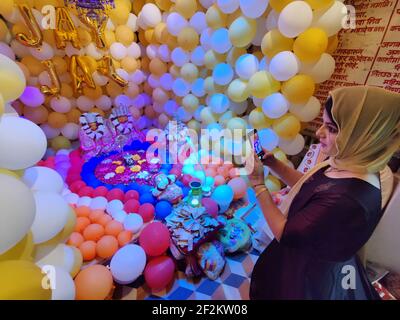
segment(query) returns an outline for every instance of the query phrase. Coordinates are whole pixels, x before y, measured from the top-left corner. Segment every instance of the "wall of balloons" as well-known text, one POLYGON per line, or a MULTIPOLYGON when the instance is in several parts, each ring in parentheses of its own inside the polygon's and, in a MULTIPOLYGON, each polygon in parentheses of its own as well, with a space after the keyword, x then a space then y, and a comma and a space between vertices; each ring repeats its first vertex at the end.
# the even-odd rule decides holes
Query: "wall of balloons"
POLYGON ((92 110, 104 115, 113 105, 128 104, 140 128, 163 127, 169 120, 178 118, 196 130, 218 123, 225 128, 230 118, 241 117, 245 122, 233 122, 232 126, 249 125, 258 129, 271 127, 280 138, 296 142, 294 150, 283 150, 293 154, 301 148, 302 139, 298 136, 302 122, 309 122, 318 115, 320 105, 313 96, 315 85, 328 79, 333 71, 335 63, 331 55, 337 44, 337 35, 347 11, 341 1, 269 1, 177 0, 137 1, 117 0, 114 8, 108 13, 109 19, 97 29, 79 19, 76 10, 64 7, 64 2, 57 0, 8 1, 0 4, 0 12, 4 19, 0 23, 0 52, 17 61, 24 73, 28 85, 22 95, 13 105, 17 112, 40 125, 49 140, 62 136, 53 141, 65 146, 78 135, 78 119, 80 114, 92 110), (54 6, 54 11, 45 11, 47 5, 54 6))
MULTIPOLYGON (((341 0, 293 0, 115 0, 115 8, 106 12, 106 19, 99 25, 93 26, 75 9, 65 6, 62 0, 1 0, 0 6, 0 158, 0 281, 8 293, 0 297, 69 299, 78 298, 107 298, 113 285, 113 279, 119 283, 130 283, 143 272, 147 283, 154 288, 164 287, 173 276, 174 269, 171 258, 162 255, 168 247, 169 236, 165 226, 158 222, 150 224, 139 240, 140 244, 124 246, 143 223, 151 220, 161 207, 149 205, 137 191, 113 193, 105 188, 89 190, 94 199, 81 195, 77 208, 73 209, 68 205, 63 178, 52 169, 34 166, 44 157, 48 143, 58 154, 45 161, 54 161, 50 166, 67 172, 71 166, 81 167, 83 163, 75 151, 67 151, 79 134, 79 117, 86 112, 96 112, 106 117, 113 106, 127 105, 140 131, 156 127, 164 128, 170 120, 180 120, 193 130, 207 129, 228 130, 255 128, 260 130, 261 143, 279 159, 287 161, 287 156, 299 153, 304 148, 304 139, 300 133, 302 126, 319 115, 321 106, 314 94, 318 84, 329 79, 336 67, 332 55, 338 44, 337 35, 348 12, 341 0), (64 285, 51 292, 40 286, 43 276, 39 266, 57 264, 57 282, 64 285), (118 216, 99 214, 98 210, 120 212, 133 204, 138 214, 132 215, 126 226, 118 223, 118 216), (79 272, 83 260, 89 261, 98 255, 109 258, 115 253, 110 269, 96 264, 79 272), (158 271, 161 264, 166 271, 162 279, 158 271), (146 265, 146 255, 156 257, 146 265)), ((221 175, 220 187, 229 189, 236 198, 242 198, 247 187, 231 168, 221 164, 219 168, 206 168, 221 175), (224 176, 232 179, 228 188, 224 176)), ((280 182, 270 174, 266 179, 269 189, 279 190, 280 182)), ((221 141, 214 141, 214 148, 228 152, 221 141)))

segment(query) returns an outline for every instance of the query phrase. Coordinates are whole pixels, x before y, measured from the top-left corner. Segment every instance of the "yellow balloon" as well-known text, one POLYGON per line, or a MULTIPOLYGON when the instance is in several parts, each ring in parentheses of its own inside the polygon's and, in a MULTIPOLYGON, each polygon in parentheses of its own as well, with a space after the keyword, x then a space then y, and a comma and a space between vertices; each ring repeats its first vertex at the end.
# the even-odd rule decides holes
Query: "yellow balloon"
POLYGON ((304 104, 308 102, 308 101, 314 93, 315 89, 315 82, 310 76, 301 74, 293 77, 287 81, 282 84, 282 92, 288 100, 290 102, 293 104, 304 104))
POLYGON ((255 129, 259 130, 267 128, 271 126, 273 122, 273 120, 266 117, 261 108, 257 108, 253 110, 252 110, 249 115, 249 122, 255 129))
POLYGON ((252 76, 249 81, 248 86, 251 95, 257 98, 264 98, 273 93, 279 91, 281 86, 280 82, 274 79, 272 75, 268 72, 264 71, 259 71, 252 76))
POLYGON ((45 71, 45 66, 38 60, 31 56, 24 56, 21 61, 28 69, 31 75, 37 77, 41 72, 45 71))
POLYGON ((23 72, 16 62, 4 55, 0 54, 0 93, 5 102, 16 100, 23 92, 25 88, 26 82, 25 77, 23 72))
POLYGON ((2 0, 0 3, 0 14, 4 16, 9 16, 11 15, 14 8, 14 0, 2 0))
POLYGON ((0 300, 47 300, 51 299, 51 289, 46 289, 42 284, 47 282, 47 280, 41 269, 32 262, 21 260, 10 260, 6 261, 0 262, 0 281, 1 285, 0 290, 0 300))
POLYGON ((125 46, 129 46, 135 40, 135 36, 133 32, 128 26, 124 25, 121 25, 117 27, 115 31, 116 40, 121 43, 125 45, 125 46))
POLYGON ((206 13, 206 19, 207 25, 213 29, 215 29, 224 28, 227 24, 227 15, 220 10, 216 4, 213 4, 213 5, 209 7, 206 13))
POLYGON ((185 63, 187 64, 183 65, 180 71, 181 77, 185 80, 189 82, 192 82, 197 79, 199 75, 199 71, 196 65, 195 65, 191 63, 185 63))
POLYGON ((243 14, 241 10, 239 9, 236 10, 236 11, 231 14, 227 15, 227 24, 225 25, 229 26, 238 18, 243 14))
POLYGON ((78 248, 74 247, 71 247, 73 251, 74 261, 74 263, 71 269, 70 274, 73 278, 78 274, 82 266, 83 262, 83 258, 81 252, 78 248))
POLYGON ((328 38, 328 46, 326 50, 326 52, 332 55, 336 50, 337 49, 339 44, 339 40, 338 35, 335 35, 328 38))
POLYGON ((244 48, 232 47, 228 53, 226 59, 226 60, 230 65, 234 66, 236 62, 237 59, 241 56, 247 53, 247 52, 246 48, 244 48))
POLYGON ((161 76, 167 72, 167 67, 165 63, 159 59, 157 58, 153 59, 152 59, 149 64, 149 69, 151 73, 157 76, 161 76))
POLYGON ((157 42, 164 44, 166 44, 166 42, 168 39, 169 34, 166 23, 162 22, 161 21, 154 29, 154 36, 157 42))
POLYGON ((0 19, 0 41, 5 41, 8 34, 9 33, 8 28, 4 21, 0 19))
POLYGON ((187 94, 183 99, 182 104, 186 111, 191 112, 195 112, 197 109, 199 105, 199 99, 195 96, 192 94, 187 94))
POLYGON ((155 4, 162 10, 165 11, 169 11, 170 7, 171 9, 172 3, 170 0, 155 0, 155 4))
POLYGON ((207 77, 204 81, 204 89, 206 93, 211 94, 216 92, 216 90, 213 77, 207 77))
POLYGON ((155 35, 155 32, 153 28, 150 28, 144 31, 144 36, 146 40, 147 43, 152 44, 156 44, 157 42, 155 35))
POLYGON ((32 261, 33 259, 32 255, 34 249, 33 236, 31 232, 29 232, 23 239, 12 248, 0 255, 0 263, 1 261, 12 260, 25 260, 32 261))
POLYGON ((113 31, 109 30, 105 30, 104 36, 105 42, 107 47, 110 47, 115 41, 116 43, 116 39, 115 34, 113 31))
POLYGON ((218 121, 218 120, 215 114, 212 112, 210 107, 206 107, 202 109, 200 113, 200 117, 202 121, 203 124, 207 125, 214 122, 218 121))
POLYGON ((276 192, 280 191, 282 187, 281 183, 278 178, 274 177, 276 176, 268 175, 265 179, 265 184, 269 191, 272 192, 276 192))
POLYGON ((175 9, 178 13, 184 17, 184 18, 189 19, 196 13, 197 9, 197 4, 196 0, 176 0, 175 3, 175 9))
POLYGON ((280 12, 290 3, 294 0, 270 0, 269 3, 270 5, 275 11, 280 12))
POLYGON ((285 115, 273 121, 273 129, 277 134, 281 138, 289 140, 294 139, 301 129, 301 124, 299 120, 294 115, 290 114, 285 114, 285 115))
POLYGON ((70 149, 71 147, 71 143, 66 137, 62 136, 59 136, 52 139, 51 138, 50 144, 52 148, 56 151, 60 150, 61 149, 70 149))
POLYGON ((54 246, 60 243, 62 243, 66 242, 74 230, 76 223, 76 216, 75 211, 71 208, 69 213, 68 214, 67 221, 63 229, 53 238, 45 242, 40 244, 44 246, 49 245, 54 246))
POLYGON ((296 55, 301 61, 310 63, 319 60, 322 54, 327 50, 328 44, 328 37, 325 31, 319 28, 311 28, 299 35, 299 36, 295 41, 293 46, 293 50, 296 55))
POLYGON ((283 162, 286 162, 288 160, 286 154, 279 148, 275 148, 272 152, 275 158, 283 162))
POLYGON ((119 0, 115 1, 115 8, 113 9, 109 12, 109 16, 115 26, 121 25, 125 25, 128 19, 129 14, 131 10, 131 8, 130 3, 123 1, 117 1, 119 0))
POLYGON ((305 0, 305 2, 306 2, 310 5, 313 10, 325 9, 331 6, 334 2, 334 0, 305 0))
POLYGON ((193 28, 189 27, 186 27, 182 29, 178 35, 177 42, 178 40, 178 45, 182 48, 187 51, 191 51, 195 49, 197 46, 199 42, 199 37, 197 33, 193 28))
POLYGON ((140 12, 142 8, 147 1, 143 0, 135 0, 137 1, 133 1, 132 6, 132 10, 135 15, 138 15, 140 12))
POLYGON ((222 54, 220 54, 212 50, 208 50, 205 54, 204 59, 204 64, 208 70, 209 69, 212 70, 216 65, 225 61, 226 59, 226 55, 222 54))
POLYGON ((261 46, 262 52, 265 55, 271 60, 277 53, 284 51, 292 51, 294 40, 286 37, 281 34, 278 29, 274 29, 265 34, 262 40, 261 46))
POLYGON ((82 46, 86 46, 90 44, 92 42, 92 38, 91 34, 88 30, 83 28, 84 27, 78 27, 77 30, 79 41, 82 46))
POLYGON ((63 114, 56 112, 51 112, 48 117, 48 122, 51 127, 59 129, 63 128, 67 123, 67 118, 65 114, 63 114))
POLYGON ((230 99, 235 102, 242 102, 246 100, 249 97, 250 93, 247 82, 239 78, 234 80, 229 84, 227 91, 227 94, 230 99))
POLYGON ((9 170, 0 168, 0 174, 3 174, 8 175, 14 177, 18 179, 20 179, 20 176, 14 172, 9 170))
POLYGON ((257 30, 257 25, 256 20, 251 19, 241 16, 232 23, 229 28, 229 37, 231 42, 233 46, 241 48, 245 47, 251 43, 256 34, 257 30))

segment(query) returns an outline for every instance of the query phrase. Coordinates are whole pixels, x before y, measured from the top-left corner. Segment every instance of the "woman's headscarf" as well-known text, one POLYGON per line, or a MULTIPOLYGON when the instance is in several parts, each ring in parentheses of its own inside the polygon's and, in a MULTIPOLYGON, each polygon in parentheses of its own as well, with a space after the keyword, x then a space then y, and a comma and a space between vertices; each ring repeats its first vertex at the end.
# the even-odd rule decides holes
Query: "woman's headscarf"
POLYGON ((382 200, 382 208, 389 201, 393 186, 393 176, 387 164, 394 152, 400 148, 400 95, 385 90, 380 88, 363 86, 338 88, 330 93, 333 101, 332 116, 339 130, 336 142, 338 152, 327 161, 323 162, 316 166, 301 178, 291 189, 280 208, 286 216, 294 198, 301 188, 303 184, 309 177, 322 168, 330 165, 335 168, 348 170, 357 173, 380 173, 382 200))

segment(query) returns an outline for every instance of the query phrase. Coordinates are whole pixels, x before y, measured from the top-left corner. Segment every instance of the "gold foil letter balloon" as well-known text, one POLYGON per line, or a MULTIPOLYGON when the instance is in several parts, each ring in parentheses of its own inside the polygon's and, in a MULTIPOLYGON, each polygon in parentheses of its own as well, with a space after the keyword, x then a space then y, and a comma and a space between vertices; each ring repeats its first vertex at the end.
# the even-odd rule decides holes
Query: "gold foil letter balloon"
POLYGON ((46 67, 52 83, 52 86, 50 87, 46 85, 42 85, 40 89, 43 94, 52 95, 56 95, 60 93, 61 89, 61 84, 59 78, 57 74, 56 69, 52 60, 45 60, 41 62, 46 66, 46 67))
POLYGON ((83 89, 83 85, 85 82, 87 86, 93 89, 97 88, 96 87, 88 65, 86 63, 84 57, 73 55, 70 59, 70 73, 71 73, 74 92, 76 94, 81 93, 83 89))
POLYGON ((110 56, 104 56, 103 58, 97 61, 98 65, 97 70, 104 75, 109 77, 122 87, 128 86, 128 82, 118 75, 115 70, 112 60, 110 56))
POLYGON ((25 22, 31 33, 31 35, 27 35, 23 33, 16 34, 16 39, 21 43, 26 46, 33 47, 39 47, 42 45, 43 37, 42 33, 36 20, 30 8, 25 4, 19 4, 18 8, 25 22))
POLYGON ((58 49, 64 49, 66 46, 66 41, 70 41, 75 48, 79 49, 80 47, 77 31, 69 14, 66 8, 60 7, 56 9, 56 24, 55 35, 56 45, 58 49))

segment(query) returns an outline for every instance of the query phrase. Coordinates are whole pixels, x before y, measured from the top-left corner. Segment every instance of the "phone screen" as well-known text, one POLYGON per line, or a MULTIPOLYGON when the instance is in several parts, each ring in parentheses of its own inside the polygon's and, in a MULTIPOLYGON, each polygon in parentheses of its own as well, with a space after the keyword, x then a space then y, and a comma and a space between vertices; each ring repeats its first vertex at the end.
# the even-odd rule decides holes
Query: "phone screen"
POLYGON ((262 160, 262 159, 265 154, 261 146, 257 131, 256 129, 249 133, 250 140, 253 144, 254 149, 256 153, 260 160, 262 160))

